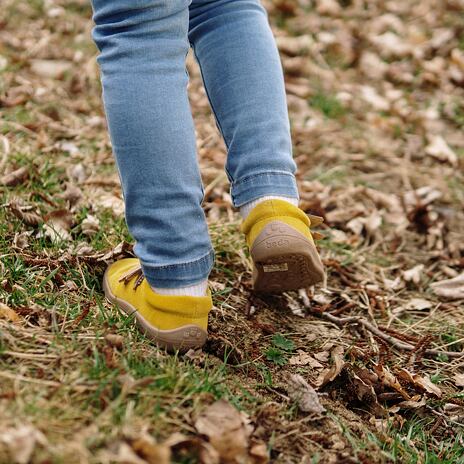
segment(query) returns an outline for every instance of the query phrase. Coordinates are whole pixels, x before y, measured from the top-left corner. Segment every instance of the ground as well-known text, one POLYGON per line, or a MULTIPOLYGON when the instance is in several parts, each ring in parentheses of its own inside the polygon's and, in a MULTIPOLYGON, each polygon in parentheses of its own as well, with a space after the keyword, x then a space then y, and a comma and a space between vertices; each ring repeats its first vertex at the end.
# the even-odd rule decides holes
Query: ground
POLYGON ((241 220, 231 206, 224 169, 225 153, 195 64, 189 56, 190 95, 198 136, 198 149, 206 195, 204 205, 218 259, 211 278, 214 306, 210 319, 210 339, 203 351, 172 355, 160 351, 135 330, 133 322, 105 301, 100 283, 107 262, 131 254, 132 242, 124 224, 122 199, 102 109, 95 48, 91 40, 91 10, 85 0, 2 0, 0 22, 0 463, 39 463, 245 463, 464 463, 464 239, 464 37, 462 0, 278 0, 265 2, 284 65, 302 209, 325 219, 318 244, 328 274, 326 283, 313 289, 276 296, 253 295, 250 283, 250 260, 238 228, 241 220))

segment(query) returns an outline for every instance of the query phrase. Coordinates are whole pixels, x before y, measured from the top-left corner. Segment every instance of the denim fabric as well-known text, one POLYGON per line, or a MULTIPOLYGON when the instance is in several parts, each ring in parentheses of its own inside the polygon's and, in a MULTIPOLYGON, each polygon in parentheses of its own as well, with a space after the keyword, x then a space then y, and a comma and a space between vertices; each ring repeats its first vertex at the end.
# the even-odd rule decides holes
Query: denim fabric
POLYGON ((98 61, 101 69, 104 103, 114 153, 119 171, 126 207, 126 219, 129 230, 136 241, 135 252, 141 261, 146 278, 152 286, 174 288, 193 284, 207 278, 213 264, 214 256, 202 207, 203 191, 197 160, 194 127, 188 99, 185 57, 191 45, 200 65, 207 94, 228 149, 227 169, 234 205, 239 206, 265 195, 298 197, 294 175, 295 164, 292 158, 290 132, 281 64, 265 11, 257 0, 92 0, 95 24, 93 37, 100 51, 98 61))

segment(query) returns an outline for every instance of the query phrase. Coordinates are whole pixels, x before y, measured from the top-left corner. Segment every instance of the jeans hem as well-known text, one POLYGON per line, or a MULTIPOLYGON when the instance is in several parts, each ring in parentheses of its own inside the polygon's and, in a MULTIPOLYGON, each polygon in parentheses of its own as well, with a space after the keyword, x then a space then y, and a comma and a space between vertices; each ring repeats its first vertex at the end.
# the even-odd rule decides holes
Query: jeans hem
POLYGON ((295 198, 299 199, 298 189, 295 177, 292 173, 275 171, 268 171, 259 173, 245 177, 234 182, 231 187, 231 195, 234 207, 238 207, 264 196, 273 195, 295 198))
POLYGON ((176 288, 194 285, 207 279, 210 273, 214 263, 214 251, 211 249, 207 254, 196 260, 184 263, 180 263, 171 265, 157 266, 151 266, 150 264, 142 263, 142 267, 144 275, 148 282, 152 287, 167 288, 176 288))

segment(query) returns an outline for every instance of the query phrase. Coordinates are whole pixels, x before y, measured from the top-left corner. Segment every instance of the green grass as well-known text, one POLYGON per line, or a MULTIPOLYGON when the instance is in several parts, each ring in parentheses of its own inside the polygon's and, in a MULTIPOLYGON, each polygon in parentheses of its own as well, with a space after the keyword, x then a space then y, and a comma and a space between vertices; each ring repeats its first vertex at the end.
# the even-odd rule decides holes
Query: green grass
POLYGON ((336 97, 320 91, 312 96, 309 100, 310 105, 324 114, 324 116, 331 119, 335 119, 340 118, 346 114, 346 110, 341 103, 336 97))

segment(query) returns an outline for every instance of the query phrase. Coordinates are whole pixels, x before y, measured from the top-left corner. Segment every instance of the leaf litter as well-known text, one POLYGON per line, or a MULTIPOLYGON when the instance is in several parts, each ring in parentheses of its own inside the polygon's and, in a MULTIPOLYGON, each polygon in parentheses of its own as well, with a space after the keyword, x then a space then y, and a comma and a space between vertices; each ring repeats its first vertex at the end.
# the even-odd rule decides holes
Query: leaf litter
MULTIPOLYGON (((93 349, 112 370, 130 371, 125 350, 140 349, 163 364, 164 354, 97 321, 100 307, 89 295, 92 284, 75 276, 89 269, 100 277, 106 263, 132 254, 132 247, 113 225, 124 215, 123 203, 104 126, 97 75, 89 35, 89 10, 79 1, 71 8, 60 0, 46 3, 38 16, 31 3, 18 6, 7 0, 0 17, 1 77, 0 105, 7 116, 0 149, 2 211, 9 225, 3 230, 14 248, 2 250, 0 323, 2 344, 8 345, 2 358, 0 400, 5 407, 0 452, 10 453, 8 459, 39 461, 41 455, 65 456, 60 440, 84 463, 98 455, 102 462, 170 462, 173 456, 196 456, 200 463, 229 462, 298 462, 319 452, 323 462, 387 462, 376 445, 361 453, 343 435, 333 417, 365 443, 367 431, 375 433, 380 420, 403 425, 413 411, 437 421, 428 432, 430 441, 417 449, 439 450, 442 438, 459 432, 463 415, 458 393, 462 392, 463 348, 463 256, 463 103, 464 63, 458 19, 463 2, 395 1, 373 4, 366 11, 359 2, 277 0, 265 2, 284 64, 302 207, 308 213, 324 217, 321 253, 329 275, 324 289, 259 299, 249 291, 249 264, 235 231, 239 220, 230 205, 224 174, 225 150, 211 118, 199 71, 190 56, 187 61, 191 80, 191 102, 197 125, 198 145, 205 185, 205 207, 216 246, 221 250, 213 277, 215 304, 211 324, 211 345, 186 361, 204 372, 221 362, 234 366, 224 383, 231 386, 234 406, 239 400, 249 412, 242 413, 224 400, 215 402, 209 397, 169 410, 173 398, 159 399, 168 412, 154 418, 134 393, 150 376, 131 382, 124 422, 144 423, 141 431, 130 434, 107 421, 108 405, 114 405, 110 389, 103 389, 90 407, 92 417, 70 404, 77 428, 94 420, 95 448, 66 433, 68 423, 37 417, 33 426, 25 425, 29 417, 13 408, 15 395, 35 395, 34 385, 53 390, 58 406, 75 387, 87 393, 75 397, 78 406, 96 387, 80 370, 78 359, 88 359, 93 349), (11 258, 20 259, 44 286, 34 297, 27 296, 21 270, 11 264, 11 258), (53 193, 35 192, 38 180, 48 180, 44 160, 56 166, 57 185, 53 193), (47 288, 71 301, 66 311, 44 308, 47 288), (282 366, 264 356, 272 338, 285 359, 282 366), (73 355, 53 336, 57 332, 78 342, 73 355), (46 358, 58 356, 67 368, 63 372, 46 358), (31 438, 26 447, 20 444, 26 429, 31 438), (32 118, 14 116, 13 111, 31 112, 32 118), (17 28, 16 21, 28 20, 28 28, 17 28), (97 241, 102 231, 107 234, 103 245, 97 241), (289 416, 292 405, 298 406, 296 416, 289 416), (331 413, 312 421, 324 409, 331 413), (45 237, 45 249, 36 246, 45 237), (256 403, 246 403, 250 394, 256 403)), ((41 404, 53 404, 52 395, 41 404)))

